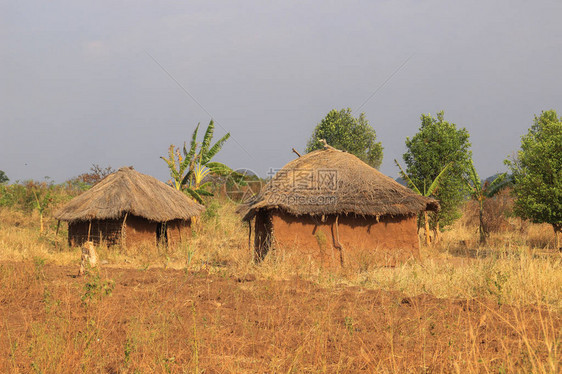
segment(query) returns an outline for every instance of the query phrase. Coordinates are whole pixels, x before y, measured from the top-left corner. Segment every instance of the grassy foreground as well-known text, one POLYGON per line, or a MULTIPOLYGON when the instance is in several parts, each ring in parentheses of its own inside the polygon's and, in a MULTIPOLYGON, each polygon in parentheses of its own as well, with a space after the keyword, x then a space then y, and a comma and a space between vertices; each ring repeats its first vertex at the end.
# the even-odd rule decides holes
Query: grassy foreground
POLYGON ((559 252, 550 249, 552 233, 548 226, 531 225, 522 233, 517 227, 494 234, 485 248, 476 245, 476 228, 463 221, 445 233, 439 246, 422 249, 422 260, 391 268, 365 266, 365 270, 335 272, 319 268, 308 260, 274 252, 260 265, 253 264, 246 229, 234 212, 234 204, 213 201, 197 226, 194 238, 173 251, 152 246, 125 251, 115 248, 98 248, 103 268, 76 279, 80 252, 67 247, 65 227, 55 236, 55 222, 47 220, 45 234, 39 234, 38 217, 6 209, 0 211, 0 372, 344 372, 365 370, 373 372, 559 372, 562 355, 562 259, 559 252))

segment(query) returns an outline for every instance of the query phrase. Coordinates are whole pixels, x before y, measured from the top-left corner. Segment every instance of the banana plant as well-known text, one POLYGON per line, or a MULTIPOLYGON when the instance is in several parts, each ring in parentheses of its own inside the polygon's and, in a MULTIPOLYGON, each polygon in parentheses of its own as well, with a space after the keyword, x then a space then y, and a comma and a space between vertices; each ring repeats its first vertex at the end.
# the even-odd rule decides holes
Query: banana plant
POLYGON ((205 178, 210 175, 225 175, 232 173, 232 169, 221 163, 210 161, 221 149, 230 136, 229 132, 211 146, 214 130, 214 121, 211 119, 201 143, 197 142, 197 137, 200 124, 199 123, 192 134, 189 149, 184 141, 182 152, 172 144, 169 148, 168 154, 168 158, 160 157, 167 163, 172 179, 172 185, 178 190, 182 191, 190 196, 200 203, 204 203, 201 196, 212 196, 213 194, 207 190, 211 182, 205 182, 205 178))
POLYGON ((35 199, 35 207, 39 213, 40 225, 40 233, 42 234, 44 231, 44 215, 45 211, 50 205, 53 201, 52 192, 52 186, 48 186, 45 184, 31 188, 35 199))
POLYGON ((468 176, 465 181, 470 191, 471 198, 478 202, 479 206, 479 226, 480 244, 486 244, 486 239, 489 234, 486 228, 483 220, 484 206, 484 200, 492 197, 504 188, 508 186, 510 182, 509 178, 506 178, 508 173, 504 173, 498 176, 490 183, 486 182, 483 185, 471 159, 468 176))
MULTIPOLYGON (((427 189, 426 187, 427 185, 424 179, 423 192, 416 185, 406 173, 396 159, 394 161, 400 171, 402 178, 406 179, 413 191, 420 195, 425 197, 429 197, 434 194, 438 187, 441 179, 448 169, 453 163, 451 162, 444 167, 431 183, 427 189)), ((429 216, 427 211, 423 211, 424 216, 425 240, 426 245, 430 245, 429 226, 429 216)), ((435 228, 434 235, 437 240, 439 231, 439 222, 437 219, 435 223, 435 228)))

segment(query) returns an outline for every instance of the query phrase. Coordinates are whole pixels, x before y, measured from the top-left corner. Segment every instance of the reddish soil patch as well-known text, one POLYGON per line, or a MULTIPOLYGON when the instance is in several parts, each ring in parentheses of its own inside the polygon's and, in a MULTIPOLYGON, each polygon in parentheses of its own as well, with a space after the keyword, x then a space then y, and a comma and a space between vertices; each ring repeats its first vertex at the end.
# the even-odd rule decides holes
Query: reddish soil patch
POLYGON ((144 372, 166 372, 203 371, 207 373, 222 372, 333 372, 382 371, 409 372, 528 371, 556 369, 560 359, 561 315, 532 307, 517 308, 482 300, 444 300, 425 295, 410 298, 396 292, 367 290, 356 287, 339 287, 327 289, 297 278, 287 281, 260 280, 251 274, 236 278, 163 269, 140 270, 105 268, 100 275, 76 278, 77 268, 29 263, 2 263, 0 269, 0 372, 144 372))

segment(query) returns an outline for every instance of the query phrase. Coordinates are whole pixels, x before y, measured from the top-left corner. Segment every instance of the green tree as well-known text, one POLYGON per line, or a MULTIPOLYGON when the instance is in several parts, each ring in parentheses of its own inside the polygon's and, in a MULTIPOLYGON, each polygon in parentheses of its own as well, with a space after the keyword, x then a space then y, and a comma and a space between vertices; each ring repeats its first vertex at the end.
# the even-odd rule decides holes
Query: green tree
POLYGON ((484 202, 487 198, 491 198, 505 187, 511 183, 506 179, 507 173, 499 174, 491 183, 485 182, 483 184, 471 160, 470 163, 469 171, 466 177, 466 182, 471 198, 479 204, 479 226, 480 244, 486 244, 486 238, 489 234, 489 233, 484 223, 483 215, 484 211, 484 202))
POLYGON ((521 148, 513 159, 505 161, 513 174, 513 192, 517 198, 514 209, 515 213, 521 217, 537 223, 548 223, 552 225, 556 236, 556 247, 560 248, 560 240, 559 235, 562 231, 562 117, 559 119, 555 110, 543 111, 539 117, 535 116, 534 123, 526 135, 522 137, 521 148))
POLYGON ((9 179, 5 173, 4 171, 0 170, 0 184, 6 183, 10 180, 9 179))
POLYGON ((316 127, 312 135, 307 144, 306 153, 325 147, 319 140, 325 139, 328 144, 336 148, 353 154, 371 166, 378 169, 382 163, 383 155, 383 148, 380 142, 376 142, 376 132, 369 124, 363 112, 358 118, 354 118, 350 108, 339 110, 331 110, 327 115, 316 127))
MULTIPOLYGON (((425 197, 431 197, 437 189, 439 185, 441 180, 446 173, 447 169, 451 167, 452 163, 447 164, 440 172, 437 176, 431 183, 428 188, 424 182, 423 188, 423 192, 411 179, 406 173, 395 158, 395 163, 400 170, 401 177, 405 179, 408 183, 411 188, 418 194, 425 197)), ((423 212, 424 216, 424 223, 425 239, 426 245, 430 245, 429 226, 429 216, 427 210, 423 212)), ((434 233, 435 239, 438 240, 438 233, 437 228, 434 233)))
POLYGON ((437 113, 437 119, 428 114, 421 115, 421 126, 416 134, 411 138, 406 139, 407 152, 403 156, 406 166, 406 172, 416 186, 431 185, 448 163, 452 164, 440 181, 439 185, 432 195, 440 202, 441 210, 434 215, 432 224, 435 230, 439 233, 440 225, 445 226, 449 225, 455 220, 461 216, 460 207, 467 195, 467 190, 464 177, 468 169, 472 155, 468 132, 465 128, 457 129, 456 124, 444 121, 444 111, 437 113))
POLYGON ((205 182, 204 178, 212 174, 217 175, 227 175, 234 172, 229 167, 221 163, 211 161, 214 156, 221 150, 224 144, 231 135, 228 133, 211 146, 214 130, 214 123, 211 119, 201 143, 197 142, 197 135, 200 124, 198 124, 192 135, 189 149, 184 141, 183 153, 172 144, 169 149, 169 158, 161 157, 167 164, 172 178, 173 186, 177 189, 186 193, 192 197, 200 203, 203 203, 202 196, 212 196, 213 194, 207 190, 211 182, 205 182))

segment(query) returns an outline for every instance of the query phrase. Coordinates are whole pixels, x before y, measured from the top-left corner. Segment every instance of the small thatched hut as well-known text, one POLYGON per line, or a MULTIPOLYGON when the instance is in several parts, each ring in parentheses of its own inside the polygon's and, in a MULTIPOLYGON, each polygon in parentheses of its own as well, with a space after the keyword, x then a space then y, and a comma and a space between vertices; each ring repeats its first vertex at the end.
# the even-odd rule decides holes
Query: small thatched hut
POLYGON ((137 172, 131 167, 124 167, 111 174, 87 191, 75 198, 54 214, 55 218, 59 220, 68 221, 68 238, 70 246, 80 245, 89 240, 99 243, 115 244, 119 243, 125 246, 135 245, 142 242, 155 243, 165 242, 172 245, 191 235, 191 218, 200 215, 205 208, 180 192, 153 177, 137 172))
POLYGON ((366 164, 354 155, 327 146, 322 150, 314 151, 292 161, 282 168, 252 201, 240 209, 243 219, 250 222, 250 230, 254 227, 254 248, 258 257, 263 258, 271 248, 293 251, 299 257, 305 256, 325 266, 338 266, 393 265, 397 262, 419 257, 419 241, 417 233, 417 214, 423 211, 440 209, 436 200, 420 196, 366 164))

